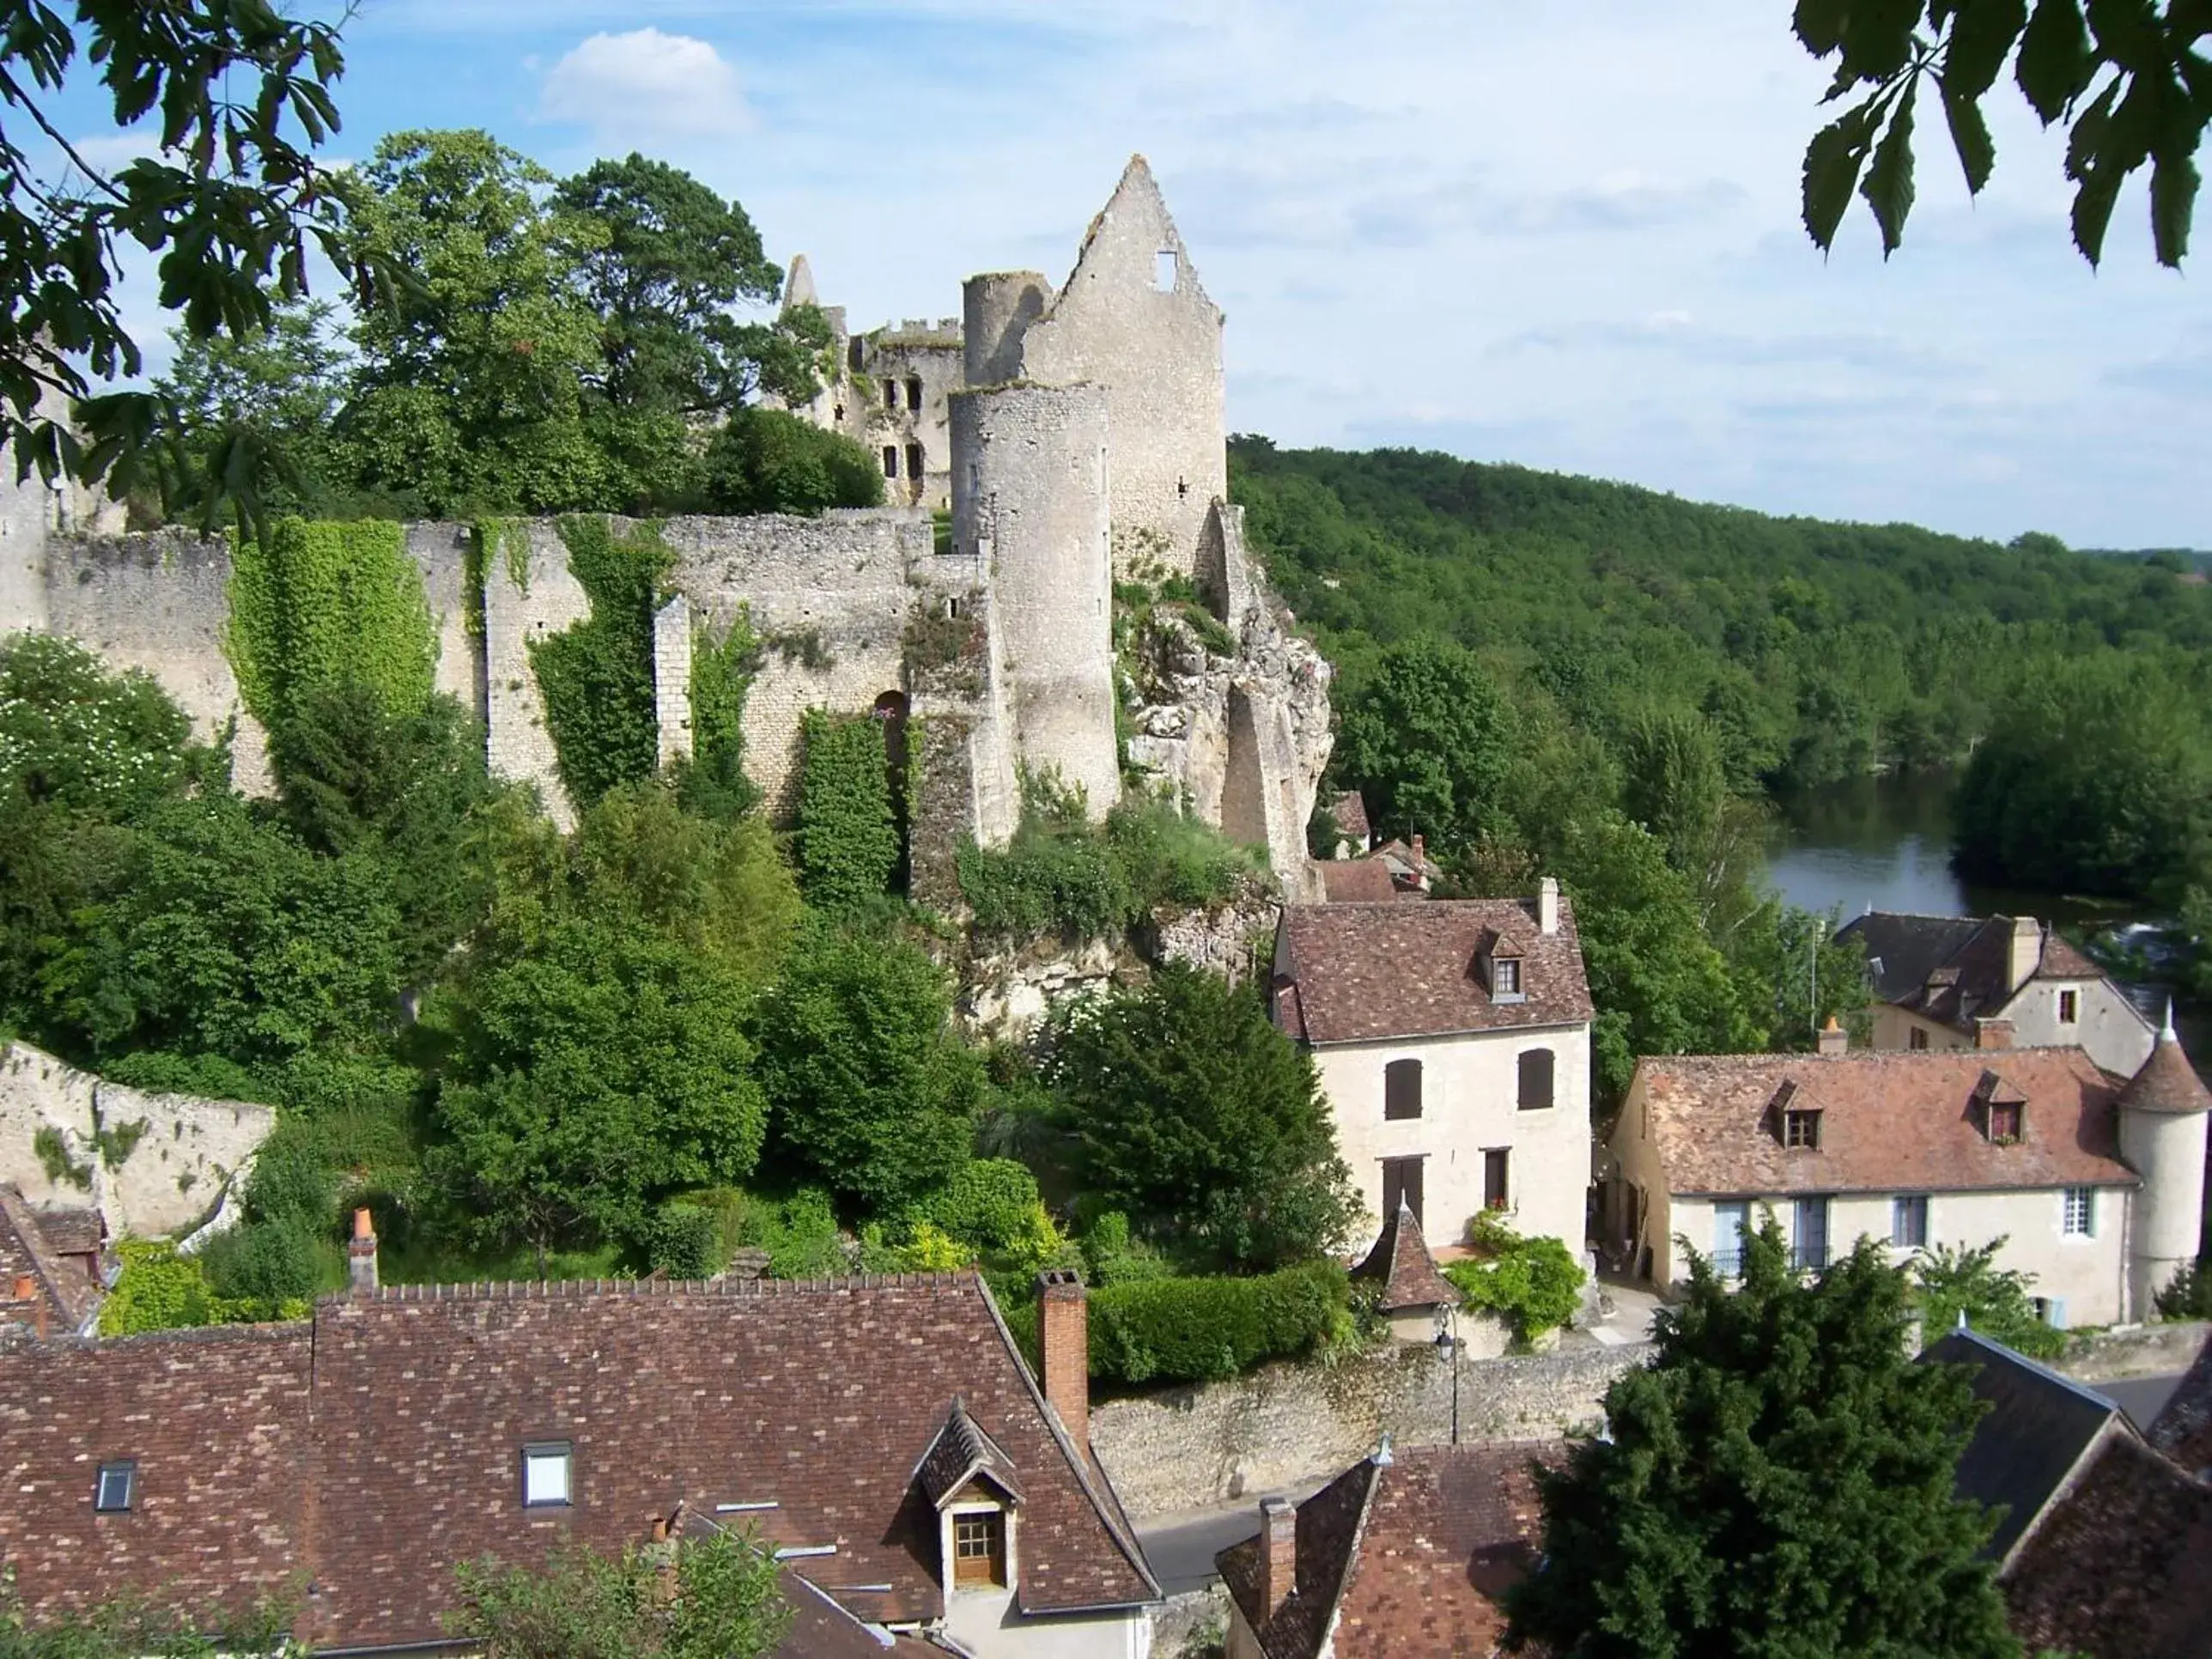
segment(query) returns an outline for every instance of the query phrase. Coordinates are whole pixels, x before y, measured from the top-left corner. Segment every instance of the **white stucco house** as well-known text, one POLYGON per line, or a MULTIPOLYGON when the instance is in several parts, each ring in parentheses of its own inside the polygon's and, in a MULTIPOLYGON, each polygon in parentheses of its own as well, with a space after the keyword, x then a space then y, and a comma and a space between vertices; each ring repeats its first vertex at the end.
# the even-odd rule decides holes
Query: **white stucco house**
POLYGON ((1872 911, 1843 926, 1837 937, 1862 942, 1875 999, 1871 1044, 1878 1051, 1955 1051, 1976 1048, 1978 1028, 1988 1019, 2007 1022, 2014 1047, 2079 1046, 2097 1066, 2120 1077, 2132 1077, 2153 1052, 2157 1028, 2100 969, 2053 929, 2030 916, 1942 917, 1872 911))
POLYGON ((1553 1235, 1581 1256, 1590 1165, 1591 1005, 1572 910, 1548 878, 1536 898, 1289 905, 1279 924, 1271 981, 1271 1006, 1278 1026, 1312 1053, 1334 1118, 1339 1146, 1370 1213, 1363 1250, 1404 1203, 1431 1248, 1460 1244, 1478 1210, 1498 1210, 1524 1236, 1553 1235))
POLYGON ((1901 1262, 1923 1246, 1980 1246, 2004 1237, 1996 1264, 2033 1276, 2033 1293, 2051 1324, 2102 1324, 2136 1319, 2199 1247, 2208 1119, 2212 1102, 2168 1025, 2132 1079, 2101 1070, 2081 1048, 2008 1048, 1995 1022, 1984 1024, 1982 1050, 1845 1053, 1840 1031, 1826 1034, 1823 1054, 1647 1057, 1640 1060, 1613 1133, 1603 1204, 1607 1235, 1627 1239, 1638 1271, 1662 1288, 1688 1279, 1687 1246, 1730 1273, 1740 1261, 1743 1235, 1770 1214, 1779 1221, 1800 1266, 1817 1269, 1869 1237, 1901 1262))

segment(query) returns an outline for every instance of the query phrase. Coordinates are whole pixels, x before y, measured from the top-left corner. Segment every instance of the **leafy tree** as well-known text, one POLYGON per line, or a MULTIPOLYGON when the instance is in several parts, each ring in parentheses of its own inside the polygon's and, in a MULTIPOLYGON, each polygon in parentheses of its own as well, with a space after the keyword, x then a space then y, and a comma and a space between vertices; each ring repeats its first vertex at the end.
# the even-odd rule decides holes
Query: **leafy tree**
POLYGON ((641 1237, 653 1204, 678 1189, 742 1180, 750 1174, 761 1147, 766 1104, 750 1070, 754 1050, 743 1032, 748 994, 721 964, 664 937, 613 918, 556 921, 539 940, 513 954, 472 963, 449 1014, 457 1046, 439 1091, 434 1119, 446 1140, 432 1152, 433 1166, 488 1237, 526 1240, 540 1252, 588 1227, 619 1239, 641 1237))
POLYGON ((33 1620, 24 1612, 10 1577, 0 1575, 0 1659, 216 1659, 227 1654, 252 1653, 274 1659, 300 1659, 308 1650, 291 1635, 298 1609, 272 1598, 249 1606, 178 1610, 126 1593, 90 1607, 33 1620))
POLYGON ((892 1218, 947 1182, 969 1158, 985 1088, 981 1059, 961 1042, 951 1025, 951 988, 945 974, 914 946, 823 928, 804 943, 787 962, 780 981, 763 997, 752 1027, 759 1048, 758 1074, 770 1105, 770 1162, 788 1177, 819 1184, 833 1194, 849 1218, 892 1218))
POLYGON ((446 1621, 453 1634, 495 1659, 763 1659, 781 1644, 791 1621, 773 1555, 750 1537, 719 1530, 704 1537, 683 1539, 661 1547, 632 1548, 611 1559, 577 1547, 554 1555, 540 1567, 508 1566, 490 1557, 456 1567, 459 1605, 446 1621))
POLYGON ((361 313, 354 335, 359 357, 354 394, 337 429, 359 483, 412 514, 460 517, 481 511, 562 511, 599 505, 605 482, 605 459, 584 425, 583 381, 600 363, 600 322, 571 278, 580 252, 605 240, 601 225, 548 205, 550 174, 482 131, 403 131, 385 137, 358 176, 349 243, 360 257, 377 257, 413 274, 413 282, 361 313))
POLYGON ((94 653, 66 637, 27 632, 0 639, 0 792, 19 792, 25 800, 82 810, 111 821, 128 817, 180 788, 189 777, 190 720, 149 676, 140 672, 112 672, 94 653))
POLYGON ((1420 832, 1443 848, 1468 843, 1504 825, 1504 787, 1515 744, 1511 714, 1493 681, 1470 653, 1449 641, 1421 637, 1387 647, 1371 671, 1352 683, 1340 708, 1335 770, 1346 784, 1361 791, 1373 823, 1389 834, 1420 832))
POLYGON ((1545 1522, 1541 1567, 1506 1595, 1509 1645, 1600 1658, 1683 1659, 1693 1654, 2015 1656, 1991 1564, 1978 1553, 1996 1517, 1953 1494, 1955 1467, 1978 1413, 1964 1370, 1906 1358, 1907 1281, 1867 1242, 1814 1279, 1791 1272, 1779 1229, 1771 1222, 1747 1241, 1744 1282, 1732 1291, 1695 1253, 1686 1300, 1658 1316, 1656 1356, 1607 1389, 1606 1437, 1577 1442, 1561 1468, 1539 1473, 1545 1522))
POLYGON ((880 507, 884 498, 882 469, 859 442, 782 410, 750 406, 735 410, 711 441, 704 460, 707 496, 718 510, 744 514, 776 513, 814 516, 827 508, 880 507))
POLYGON ((1195 1264, 1261 1270, 1328 1253, 1344 1243, 1359 1211, 1310 1059, 1274 1028, 1252 991, 1179 964, 1165 964, 1145 988, 1069 1005, 1054 1018, 1047 1070, 1079 1185, 1091 1202, 1123 1212, 1134 1227, 1177 1248, 1195 1264))
POLYGON ((1924 1340, 1933 1342, 1963 1320, 1971 1328, 2020 1352, 2042 1358, 2054 1358, 2065 1348, 2065 1336, 2036 1315, 2028 1294, 2033 1279, 2017 1270, 1996 1268, 1994 1259, 2008 1240, 2003 1236, 1980 1247, 1940 1245, 1917 1252, 1910 1265, 1914 1303, 1921 1316, 1924 1340))
POLYGON ((2185 0, 2107 6, 2091 0, 1918 0, 1884 6, 1852 6, 1844 0, 1797 0, 1794 27, 1815 58, 1837 60, 1830 101, 1868 88, 1866 95, 1813 138, 1804 161, 1803 222, 1815 244, 1829 248, 1856 185, 1880 225, 1886 254, 1897 247, 1914 198, 1912 139, 1920 93, 1932 86, 1971 193, 1979 194, 1991 173, 1996 155, 1982 106, 2009 59, 2019 89, 2045 128, 2063 120, 2069 134, 2064 171, 2075 187, 2072 238, 2085 258, 2096 264, 2122 184, 2148 167, 2151 225, 2158 262, 2178 267, 2185 255, 2200 178, 2195 159, 2212 112, 2212 73, 2203 50, 2212 16, 2185 0))
POLYGON ((816 394, 816 363, 831 337, 819 311, 809 306, 774 322, 740 322, 732 307, 770 304, 778 297, 783 274, 765 255, 758 232, 744 210, 675 167, 634 153, 620 161, 603 160, 558 186, 554 198, 566 212, 604 226, 605 236, 580 248, 576 271, 586 297, 603 323, 603 368, 589 378, 609 405, 624 411, 694 416, 732 411, 757 389, 802 404, 816 394))
POLYGON ((1670 864, 1685 872, 1700 873, 1717 839, 1729 794, 1717 740, 1708 720, 1675 708, 1648 714, 1630 730, 1624 748, 1625 810, 1660 839, 1670 864))
POLYGON ((1497 1214, 1486 1211, 1473 1218, 1470 1229, 1474 1254, 1443 1266, 1444 1275, 1462 1292, 1468 1308, 1495 1311, 1511 1322, 1516 1339, 1524 1343, 1568 1323, 1579 1306, 1583 1273, 1565 1244, 1554 1237, 1522 1237, 1497 1214))
POLYGON ((274 304, 305 291, 309 243, 349 270, 332 179, 314 166, 313 152, 339 125, 331 91, 343 66, 333 27, 289 17, 268 0, 77 0, 74 7, 11 6, 0 101, 21 117, 0 138, 0 428, 21 476, 35 466, 49 482, 63 473, 129 487, 153 429, 157 393, 134 390, 88 397, 93 381, 133 378, 143 367, 117 289, 127 243, 155 258, 161 309, 178 313, 189 337, 244 336, 269 325, 274 304), (60 129, 78 118, 64 110, 82 64, 95 66, 118 129, 153 112, 161 149, 113 173, 91 164, 60 129), (63 422, 61 404, 82 398, 77 415, 92 442, 83 447, 63 422), (24 144, 33 127, 45 142, 24 144))

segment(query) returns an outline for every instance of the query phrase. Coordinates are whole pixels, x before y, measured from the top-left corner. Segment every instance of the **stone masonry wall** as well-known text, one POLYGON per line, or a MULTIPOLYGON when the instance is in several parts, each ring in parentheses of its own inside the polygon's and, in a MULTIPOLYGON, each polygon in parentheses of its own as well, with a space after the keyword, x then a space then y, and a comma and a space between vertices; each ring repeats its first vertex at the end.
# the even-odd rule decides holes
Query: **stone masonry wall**
POLYGON ((485 696, 482 711, 487 726, 488 762, 494 775, 538 785, 550 817, 565 831, 574 827, 575 811, 558 774, 557 757, 530 655, 530 642, 560 633, 590 616, 589 599, 569 569, 567 550, 552 520, 516 522, 503 533, 501 544, 483 551, 485 696))
MULTIPOLYGON (((1273 1364, 1230 1382, 1173 1389, 1100 1404, 1091 1413, 1091 1441, 1127 1507, 1141 1516, 1191 1510, 1332 1476, 1374 1450, 1385 1429, 1397 1445, 1440 1444, 1450 1438, 1452 1373, 1425 1344, 1405 1344, 1346 1362, 1273 1364)), ((1649 1346, 1565 1349, 1547 1355, 1461 1362, 1459 1415, 1462 1439, 1544 1438, 1600 1421, 1603 1394, 1615 1378, 1649 1359, 1649 1346)))
POLYGON ((13 1043, 0 1050, 0 1182, 17 1186, 34 1208, 94 1203, 114 1235, 161 1236, 195 1228, 216 1207, 228 1186, 242 1175, 274 1125, 275 1111, 265 1105, 145 1091, 96 1078, 28 1045, 13 1043), (67 1164, 86 1173, 87 1185, 78 1185, 66 1170, 51 1176, 35 1143, 44 1127, 56 1131, 67 1164), (104 1156, 98 1139, 100 1130, 132 1135, 128 1151, 104 1156))

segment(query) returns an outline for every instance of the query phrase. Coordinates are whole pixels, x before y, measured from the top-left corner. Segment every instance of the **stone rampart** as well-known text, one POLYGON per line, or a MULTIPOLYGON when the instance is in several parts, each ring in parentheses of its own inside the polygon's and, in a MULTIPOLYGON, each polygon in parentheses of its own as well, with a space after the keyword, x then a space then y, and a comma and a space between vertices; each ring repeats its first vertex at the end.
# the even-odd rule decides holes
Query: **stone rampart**
MULTIPOLYGON (((1103 1402, 1091 1413, 1091 1441, 1127 1508, 1141 1516, 1200 1509, 1329 1477, 1374 1450, 1384 1430, 1401 1446, 1448 1443, 1452 1421, 1452 1370, 1425 1344, 1403 1344, 1346 1361, 1275 1364, 1228 1382, 1173 1389, 1103 1402)), ((1601 1422, 1603 1395, 1614 1379, 1649 1359, 1652 1349, 1642 1346, 1564 1349, 1545 1355, 1460 1363, 1458 1419, 1462 1439, 1543 1439, 1601 1422)))
POLYGON ((0 1182, 18 1187, 34 1207, 94 1204, 100 1209, 112 1234, 149 1237, 184 1231, 204 1222, 243 1173, 275 1124, 275 1109, 264 1105, 143 1091, 97 1078, 30 1046, 13 1042, 0 1051, 0 1182))
POLYGON ((558 772, 557 756, 530 653, 531 643, 559 634, 590 616, 589 598, 569 569, 568 550, 554 520, 509 521, 499 532, 499 544, 482 550, 486 697, 479 711, 486 723, 488 762, 494 775, 537 785, 550 817, 564 831, 574 827, 576 813, 558 772))

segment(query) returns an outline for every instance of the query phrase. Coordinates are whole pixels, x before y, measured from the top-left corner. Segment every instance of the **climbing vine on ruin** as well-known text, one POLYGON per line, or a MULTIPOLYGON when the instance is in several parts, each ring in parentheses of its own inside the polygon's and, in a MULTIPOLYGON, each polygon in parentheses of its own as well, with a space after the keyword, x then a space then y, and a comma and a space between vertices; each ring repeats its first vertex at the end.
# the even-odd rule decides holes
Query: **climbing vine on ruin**
POLYGON ((569 569, 590 601, 590 615, 557 635, 532 641, 529 648, 563 784, 579 807, 590 805, 618 784, 650 779, 659 768, 659 742, 653 663, 653 621, 660 581, 675 558, 654 523, 635 524, 620 533, 605 516, 578 516, 561 520, 558 531, 567 549, 569 569))
POLYGON ((802 721, 804 746, 797 813, 799 862, 803 890, 810 902, 827 908, 842 908, 880 896, 890 890, 902 853, 893 798, 884 725, 873 716, 840 716, 817 708, 808 710, 802 721))
POLYGON ((685 798, 695 809, 734 817, 757 804, 759 792, 744 775, 742 721, 746 696, 763 655, 763 643, 751 625, 750 609, 741 605, 736 617, 719 639, 710 624, 702 622, 694 629, 690 693, 694 756, 684 775, 685 798))
POLYGON ((371 686, 394 713, 419 710, 431 696, 437 650, 421 574, 406 553, 404 527, 390 520, 329 522, 289 517, 276 521, 262 537, 234 542, 226 647, 248 708, 267 726, 285 720, 302 695, 317 685, 350 681, 371 686))

